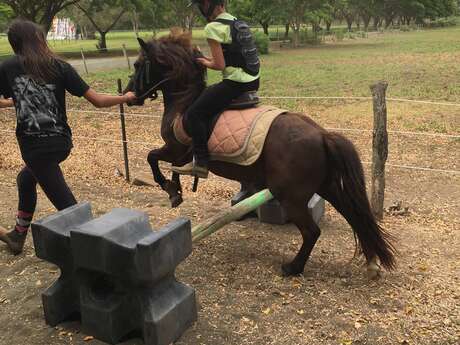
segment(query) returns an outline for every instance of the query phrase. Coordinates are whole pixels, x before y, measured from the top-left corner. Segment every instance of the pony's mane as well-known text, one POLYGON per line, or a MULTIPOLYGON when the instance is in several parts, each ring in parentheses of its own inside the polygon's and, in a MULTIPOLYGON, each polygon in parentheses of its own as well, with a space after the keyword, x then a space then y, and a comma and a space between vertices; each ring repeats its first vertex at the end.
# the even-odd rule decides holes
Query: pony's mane
POLYGON ((148 42, 152 54, 151 59, 160 66, 165 77, 174 81, 175 89, 174 96, 176 97, 175 104, 176 111, 182 112, 186 108, 196 99, 206 86, 206 68, 197 62, 196 59, 203 56, 199 49, 192 44, 191 36, 189 33, 185 33, 172 30, 171 34, 148 42))

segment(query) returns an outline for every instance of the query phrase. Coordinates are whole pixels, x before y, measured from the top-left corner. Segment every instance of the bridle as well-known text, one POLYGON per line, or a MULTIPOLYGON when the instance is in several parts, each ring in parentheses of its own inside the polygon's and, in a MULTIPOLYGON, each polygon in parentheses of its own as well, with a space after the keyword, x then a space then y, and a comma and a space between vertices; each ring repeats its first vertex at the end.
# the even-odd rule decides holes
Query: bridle
POLYGON ((169 79, 171 78, 165 78, 153 86, 149 89, 143 94, 142 95, 137 97, 139 99, 145 99, 150 98, 148 99, 154 100, 158 98, 158 94, 157 91, 159 90, 159 86, 160 86, 167 81, 171 80, 169 79))
MULTIPOLYGON (((138 78, 140 78, 140 89, 143 90, 145 85, 149 85, 151 81, 151 75, 150 73, 151 63, 146 53, 143 51, 144 64, 140 71, 139 70, 138 78)), ((141 95, 136 98, 141 99, 145 99, 149 98, 152 100, 158 99, 158 91, 160 86, 172 78, 165 78, 154 85, 141 95)), ((136 75, 131 75, 130 79, 136 83, 136 75)))

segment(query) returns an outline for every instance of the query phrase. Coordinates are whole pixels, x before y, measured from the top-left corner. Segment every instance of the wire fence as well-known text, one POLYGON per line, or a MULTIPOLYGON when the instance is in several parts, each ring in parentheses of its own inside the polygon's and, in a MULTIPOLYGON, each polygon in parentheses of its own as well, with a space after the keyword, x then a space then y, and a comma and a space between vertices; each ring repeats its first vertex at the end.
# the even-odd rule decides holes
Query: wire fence
MULTIPOLYGON (((261 96, 260 99, 305 100, 363 100, 368 101, 374 99, 370 97, 323 96, 261 96)), ((104 145, 111 144, 119 148, 122 144, 141 145, 153 148, 156 144, 152 142, 144 141, 127 140, 125 141, 117 139, 105 138, 86 136, 72 136, 78 140, 84 140, 104 143, 104 145)), ((389 130, 387 134, 407 136, 433 137, 449 139, 460 139, 460 134, 430 133, 432 132, 412 131, 389 130)), ((429 172, 447 174, 460 175, 460 170, 444 169, 387 163, 387 167, 416 171, 429 172)), ((387 98, 388 101, 399 102, 407 102, 411 103, 453 107, 460 107, 460 103, 455 103, 425 100, 417 100, 398 98, 387 98)), ((110 117, 119 117, 121 112, 109 111, 87 110, 75 109, 69 108, 68 113, 78 113, 96 115, 100 115, 110 117)), ((129 111, 124 113, 125 117, 139 118, 157 120, 163 116, 129 111)), ((348 128, 330 127, 325 128, 331 131, 365 133, 374 133, 373 129, 348 128)), ((5 133, 14 134, 15 130, 0 130, 0 132, 5 133)), ((362 161, 365 164, 373 164, 370 162, 362 161)))

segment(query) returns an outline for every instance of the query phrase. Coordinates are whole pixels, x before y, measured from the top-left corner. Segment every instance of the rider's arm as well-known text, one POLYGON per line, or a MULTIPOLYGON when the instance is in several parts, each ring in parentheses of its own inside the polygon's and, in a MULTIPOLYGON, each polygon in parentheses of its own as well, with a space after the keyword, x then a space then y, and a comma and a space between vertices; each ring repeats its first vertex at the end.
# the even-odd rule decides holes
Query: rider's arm
POLYGON ((199 58, 198 61, 205 66, 211 69, 222 71, 225 69, 225 61, 221 44, 215 40, 211 39, 208 39, 208 43, 210 48, 212 57, 210 58, 199 58))
POLYGON ((137 98, 133 92, 129 92, 121 96, 115 96, 97 93, 97 92, 90 88, 89 88, 83 96, 92 104, 96 107, 99 108, 111 107, 112 106, 124 103, 127 103, 135 100, 137 98))
POLYGON ((13 107, 14 105, 14 103, 12 99, 11 98, 7 99, 1 99, 0 97, 0 108, 4 108, 13 107))

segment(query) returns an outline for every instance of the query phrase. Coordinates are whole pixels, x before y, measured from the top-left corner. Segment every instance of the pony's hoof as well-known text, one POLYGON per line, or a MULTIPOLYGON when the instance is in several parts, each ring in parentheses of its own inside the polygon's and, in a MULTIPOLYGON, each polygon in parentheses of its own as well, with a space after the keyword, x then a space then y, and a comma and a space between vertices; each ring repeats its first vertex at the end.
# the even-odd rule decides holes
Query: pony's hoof
POLYGON ((367 265, 366 274, 366 275, 369 280, 376 280, 380 278, 381 276, 381 271, 379 266, 375 263, 371 263, 367 265))
POLYGON ((283 264, 281 267, 283 276, 285 277, 296 276, 300 275, 303 273, 303 269, 293 266, 295 265, 289 264, 283 264))
POLYGON ((182 205, 183 199, 181 195, 177 195, 170 198, 171 206, 173 208, 177 208, 181 203, 182 205))

